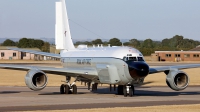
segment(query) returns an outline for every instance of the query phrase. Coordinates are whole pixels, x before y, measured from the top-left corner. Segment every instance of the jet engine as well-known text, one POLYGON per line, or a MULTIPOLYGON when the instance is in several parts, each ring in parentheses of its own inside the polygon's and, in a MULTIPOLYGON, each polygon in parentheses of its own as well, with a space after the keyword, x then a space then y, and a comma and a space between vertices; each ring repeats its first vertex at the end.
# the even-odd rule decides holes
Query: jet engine
POLYGON ((25 78, 25 82, 27 86, 28 87, 32 90, 36 91, 44 89, 46 87, 48 78, 47 79, 47 75, 42 71, 35 69, 31 69, 33 70, 29 70, 26 75, 25 78))
POLYGON ((169 87, 174 90, 177 91, 183 90, 188 86, 189 82, 189 78, 187 74, 185 72, 177 70, 172 70, 168 71, 168 73, 164 72, 167 74, 166 82, 169 87))

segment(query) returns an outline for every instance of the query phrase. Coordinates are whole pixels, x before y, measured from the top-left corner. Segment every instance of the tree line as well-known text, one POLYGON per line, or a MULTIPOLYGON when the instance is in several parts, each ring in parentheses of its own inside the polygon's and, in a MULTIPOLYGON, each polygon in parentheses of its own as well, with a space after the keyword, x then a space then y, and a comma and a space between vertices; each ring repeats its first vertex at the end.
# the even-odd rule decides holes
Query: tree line
MULTIPOLYGON (((111 47, 112 46, 123 46, 121 45, 133 47, 137 49, 143 53, 143 55, 150 55, 156 51, 170 51, 185 50, 189 50, 194 48, 199 45, 200 45, 200 42, 191 39, 183 38, 185 37, 178 35, 176 35, 171 38, 166 38, 161 41, 155 41, 151 39, 141 40, 135 39, 131 39, 127 42, 122 43, 118 38, 113 38, 108 41, 109 42, 105 41, 104 42, 100 39, 96 39, 91 41, 77 41, 75 44, 76 46, 82 44, 88 45, 90 46, 95 45, 102 44, 106 47, 109 43, 111 47)), ((5 46, 16 46, 20 48, 38 48, 45 52, 49 52, 50 48, 50 46, 49 42, 45 42, 43 41, 44 40, 23 38, 18 41, 20 42, 15 42, 9 39, 6 40, 0 45, 5 46)))
POLYGON ((156 51, 171 51, 184 50, 184 51, 192 49, 199 45, 200 45, 200 42, 191 39, 183 38, 185 37, 178 35, 176 35, 171 38, 166 38, 161 41, 155 41, 151 39, 142 40, 134 39, 130 39, 129 42, 124 42, 122 45, 122 42, 117 38, 113 38, 111 39, 107 42, 102 42, 102 40, 101 39, 97 39, 90 42, 89 41, 81 42, 76 42, 75 45, 85 44, 88 45, 94 45, 101 44, 106 45, 110 44, 112 46, 123 46, 121 45, 133 47, 137 49, 143 53, 143 55, 148 56, 155 52, 156 51))
POLYGON ((50 46, 49 42, 44 42, 43 40, 37 39, 22 38, 17 42, 12 41, 14 40, 7 39, 0 45, 3 46, 17 46, 19 48, 38 48, 42 51, 45 52, 49 52, 50 50, 50 46))

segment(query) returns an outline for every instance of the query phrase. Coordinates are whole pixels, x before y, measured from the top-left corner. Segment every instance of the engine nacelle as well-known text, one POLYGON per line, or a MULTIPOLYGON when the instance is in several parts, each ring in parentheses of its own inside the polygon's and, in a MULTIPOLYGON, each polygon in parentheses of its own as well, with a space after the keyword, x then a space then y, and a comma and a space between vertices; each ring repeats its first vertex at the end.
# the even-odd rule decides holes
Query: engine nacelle
POLYGON ((25 78, 25 82, 27 86, 28 87, 32 90, 37 91, 37 90, 41 90, 45 88, 47 84, 48 80, 48 78, 46 74, 42 71, 35 69, 31 69, 33 70, 29 70, 26 75, 25 78))
POLYGON ((189 82, 189 78, 187 74, 185 72, 177 70, 177 69, 173 70, 170 70, 168 74, 167 75, 166 82, 169 87, 174 90, 177 91, 183 90, 188 86, 189 82))

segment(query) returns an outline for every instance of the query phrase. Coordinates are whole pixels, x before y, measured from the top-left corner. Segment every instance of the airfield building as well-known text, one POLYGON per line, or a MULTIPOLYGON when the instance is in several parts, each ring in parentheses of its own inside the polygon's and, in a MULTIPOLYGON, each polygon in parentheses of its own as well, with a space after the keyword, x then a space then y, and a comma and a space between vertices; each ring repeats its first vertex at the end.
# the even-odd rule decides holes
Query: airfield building
MULTIPOLYGON (((6 48, 10 46, 1 46, 0 47, 0 60, 40 60, 40 58, 41 56, 33 54, 22 52, 11 50, 9 50, 6 48)), ((41 51, 40 49, 36 48, 22 48, 25 49, 30 50, 41 51)), ((16 47, 15 47, 11 46, 13 48, 18 48, 16 47)))
POLYGON ((197 47, 188 51, 155 51, 155 53, 151 54, 152 61, 172 61, 176 62, 183 61, 200 61, 200 46, 197 46, 197 47))

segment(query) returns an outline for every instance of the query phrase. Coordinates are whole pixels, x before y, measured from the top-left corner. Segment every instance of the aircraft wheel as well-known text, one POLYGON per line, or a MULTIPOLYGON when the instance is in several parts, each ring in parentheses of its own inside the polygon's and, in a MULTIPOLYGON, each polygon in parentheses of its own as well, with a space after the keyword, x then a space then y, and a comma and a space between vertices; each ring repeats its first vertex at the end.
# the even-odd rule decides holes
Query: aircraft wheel
POLYGON ((129 95, 131 98, 134 94, 134 86, 130 86, 132 87, 129 87, 129 95))
POLYGON ((118 95, 123 95, 123 85, 118 85, 118 95))
POLYGON ((127 88, 125 84, 123 87, 123 91, 124 97, 127 97, 127 88))
POLYGON ((92 91, 94 91, 94 84, 92 84, 92 91))
POLYGON ((64 94, 65 92, 65 85, 63 83, 60 87, 60 94, 64 94))
POLYGON ((70 93, 70 87, 67 85, 65 85, 65 92, 63 93, 68 94, 70 93))
POLYGON ((133 85, 131 86, 133 91, 133 95, 135 95, 135 89, 133 85))
POLYGON ((77 94, 77 87, 78 86, 74 85, 72 87, 72 94, 77 94))
POLYGON ((98 83, 93 84, 95 85, 95 89, 94 87, 95 91, 97 91, 98 83))

